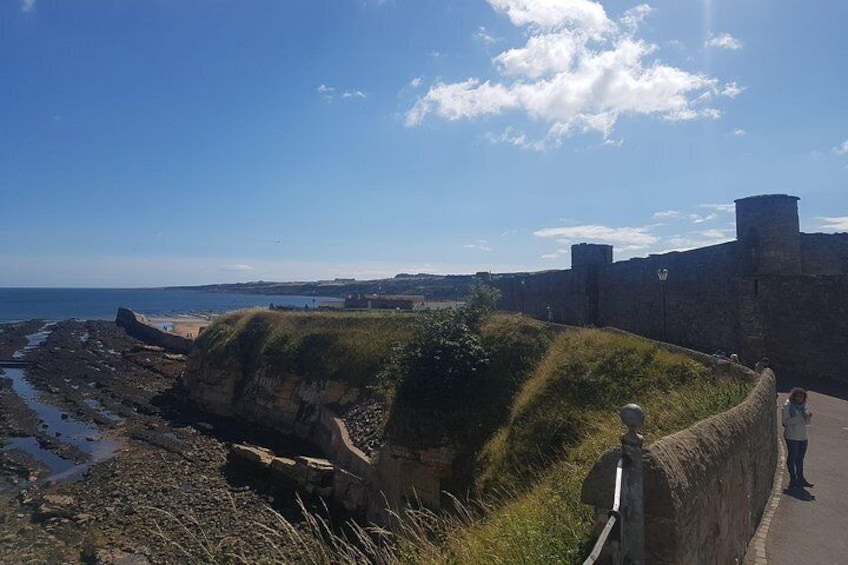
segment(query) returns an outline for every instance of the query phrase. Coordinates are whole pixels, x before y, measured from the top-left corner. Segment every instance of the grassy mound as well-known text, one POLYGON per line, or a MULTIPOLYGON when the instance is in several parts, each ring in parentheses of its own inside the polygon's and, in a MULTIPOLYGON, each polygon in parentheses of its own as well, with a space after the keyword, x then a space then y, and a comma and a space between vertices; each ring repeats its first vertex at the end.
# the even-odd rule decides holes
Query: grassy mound
MULTIPOLYGON (((447 313, 424 318, 415 315, 294 313, 251 311, 221 317, 198 339, 198 346, 212 363, 238 363, 245 372, 263 362, 278 371, 320 379, 338 379, 357 386, 377 386, 391 401, 389 427, 395 438, 426 446, 448 441, 464 449, 456 463, 457 474, 470 479, 482 503, 443 518, 429 513, 388 542, 375 545, 369 560, 381 563, 441 562, 460 563, 579 563, 589 550, 592 510, 579 502, 580 487, 588 472, 604 451, 618 444, 624 430, 617 413, 622 405, 635 401, 646 410, 645 436, 648 442, 686 428, 700 420, 734 407, 745 398, 753 383, 717 378, 707 366, 685 355, 661 349, 651 342, 619 333, 587 329, 554 332, 551 327, 520 315, 488 314, 473 320, 447 313)), ((341 552, 368 545, 361 539, 350 546, 337 539, 341 552)), ((338 556, 326 562, 349 562, 338 556)))
POLYGON ((744 399, 753 383, 714 379, 707 367, 683 355, 669 352, 639 338, 596 330, 576 330, 562 333, 515 399, 507 422, 483 448, 478 486, 500 501, 486 517, 468 528, 454 531, 444 549, 452 562, 465 563, 577 563, 585 557, 590 543, 591 509, 579 503, 581 484, 604 450, 617 445, 624 430, 617 413, 622 405, 635 401, 645 409, 647 416, 644 433, 648 442, 686 428, 700 420, 733 407, 744 399))
POLYGON ((195 346, 204 361, 222 366, 237 366, 246 374, 250 374, 261 364, 265 364, 272 372, 280 375, 293 374, 317 380, 338 380, 357 387, 365 387, 375 384, 376 377, 390 356, 393 347, 408 342, 414 320, 414 316, 392 313, 308 313, 273 311, 256 309, 239 311, 219 317, 199 337, 195 346))

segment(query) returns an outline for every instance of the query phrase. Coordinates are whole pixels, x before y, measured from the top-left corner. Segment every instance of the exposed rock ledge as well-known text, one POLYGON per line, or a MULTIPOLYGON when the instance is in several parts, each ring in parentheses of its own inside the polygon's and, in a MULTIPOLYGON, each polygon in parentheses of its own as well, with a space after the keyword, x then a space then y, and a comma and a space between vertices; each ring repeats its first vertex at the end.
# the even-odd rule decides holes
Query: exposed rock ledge
POLYGON ((150 324, 149 320, 144 316, 124 307, 119 307, 116 316, 116 324, 124 329, 128 335, 145 342, 162 347, 167 350, 172 352, 186 354, 191 350, 194 340, 166 332, 150 324))
MULTIPOLYGON (((184 383, 189 395, 203 409, 222 416, 235 417, 295 435, 317 445, 323 452, 333 469, 333 488, 324 492, 349 509, 363 510, 369 520, 380 523, 385 522, 386 503, 395 508, 407 500, 419 500, 427 506, 440 508, 443 488, 452 476, 456 451, 449 447, 415 450, 391 443, 384 445, 370 458, 353 444, 345 424, 338 414, 358 404, 367 403, 360 390, 340 381, 314 381, 295 374, 277 375, 262 363, 249 372, 235 363, 227 367, 211 361, 196 353, 190 357, 184 383), (336 485, 336 481, 345 481, 343 485, 336 485)), ((277 462, 278 469, 291 467, 288 463, 277 462)))

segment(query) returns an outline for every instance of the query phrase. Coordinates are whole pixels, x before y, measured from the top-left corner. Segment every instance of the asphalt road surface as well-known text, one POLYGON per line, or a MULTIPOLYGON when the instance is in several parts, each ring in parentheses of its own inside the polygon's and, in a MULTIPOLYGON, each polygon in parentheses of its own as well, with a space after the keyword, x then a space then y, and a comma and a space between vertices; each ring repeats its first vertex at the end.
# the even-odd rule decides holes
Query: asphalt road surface
MULTIPOLYGON (((806 478, 816 486, 806 489, 787 489, 789 479, 785 467, 785 459, 781 459, 783 483, 781 491, 775 493, 779 500, 768 530, 765 546, 766 557, 768 565, 825 565, 848 564, 848 402, 844 387, 824 386, 822 391, 817 390, 816 383, 808 383, 812 390, 808 395, 807 406, 813 413, 812 423, 808 428, 809 445, 804 467, 806 478)), ((779 394, 778 407, 782 406, 787 395, 785 390, 779 394)), ((779 436, 782 441, 783 430, 778 417, 779 436)))

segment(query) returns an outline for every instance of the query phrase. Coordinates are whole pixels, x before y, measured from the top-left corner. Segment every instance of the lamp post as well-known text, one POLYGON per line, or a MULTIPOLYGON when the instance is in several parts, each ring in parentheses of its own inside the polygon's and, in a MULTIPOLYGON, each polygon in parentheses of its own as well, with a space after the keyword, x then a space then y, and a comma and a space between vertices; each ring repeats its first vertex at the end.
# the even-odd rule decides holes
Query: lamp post
POLYGON ((525 287, 526 281, 522 278, 520 282, 521 286, 522 300, 522 306, 521 313, 523 314, 525 313, 526 301, 526 294, 525 287))
POLYGON ((657 269, 657 276, 660 283, 662 302, 663 339, 663 341, 667 341, 667 327, 666 306, 665 283, 668 277, 669 272, 666 268, 657 269))

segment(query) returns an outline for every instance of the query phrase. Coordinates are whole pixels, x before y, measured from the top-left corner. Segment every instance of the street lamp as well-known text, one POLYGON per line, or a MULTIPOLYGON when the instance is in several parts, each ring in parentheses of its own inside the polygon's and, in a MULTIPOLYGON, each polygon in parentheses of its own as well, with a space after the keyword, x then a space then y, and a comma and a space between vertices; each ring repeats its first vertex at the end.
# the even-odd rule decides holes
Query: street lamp
POLYGON ((522 278, 520 282, 521 286, 522 298, 522 306, 521 313, 523 314, 525 313, 526 301, 526 296, 525 285, 526 281, 522 278))
POLYGON ((657 269, 657 276, 659 280, 661 289, 662 303, 663 338, 663 341, 667 341, 667 329, 666 306, 665 285, 669 272, 666 268, 657 269))

